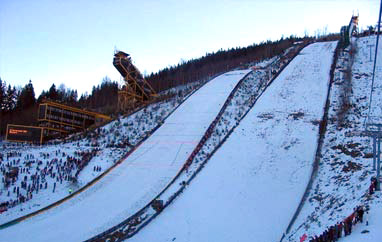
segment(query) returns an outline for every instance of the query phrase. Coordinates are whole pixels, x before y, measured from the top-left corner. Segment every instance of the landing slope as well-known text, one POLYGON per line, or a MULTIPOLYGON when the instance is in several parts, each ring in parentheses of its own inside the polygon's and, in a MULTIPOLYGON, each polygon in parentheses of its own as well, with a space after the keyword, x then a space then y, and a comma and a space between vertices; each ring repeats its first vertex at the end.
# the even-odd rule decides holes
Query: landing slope
POLYGON ((8 227, 0 232, 0 241, 21 241, 79 241, 87 239, 99 233, 120 222, 140 209, 156 195, 160 192, 181 167, 200 139, 209 125, 217 115, 221 107, 233 88, 249 71, 233 71, 222 75, 212 80, 204 86, 177 109, 153 135, 149 138, 128 158, 100 181, 84 192, 64 204, 18 224, 8 227))
POLYGON ((180 197, 151 223, 131 239, 132 241, 278 241, 285 230, 301 198, 309 178, 317 144, 318 132, 318 122, 322 116, 328 88, 329 72, 336 42, 314 43, 305 48, 286 68, 267 90, 229 138, 210 160, 206 166, 180 197))
POLYGON ((369 96, 372 88, 373 63, 374 53, 370 58, 370 46, 375 47, 376 41, 376 35, 357 38, 353 37, 351 45, 340 52, 334 73, 334 80, 331 90, 327 130, 323 142, 319 168, 307 201, 289 234, 284 241, 297 241, 304 233, 310 238, 314 236, 320 236, 328 228, 342 222, 353 213, 355 208, 362 205, 367 209, 363 219, 369 223, 358 223, 353 226, 352 234, 346 237, 343 241, 381 241, 382 235, 382 221, 381 217, 382 207, 382 199, 381 192, 376 192, 370 196, 369 189, 372 177, 376 175, 376 169, 373 169, 373 139, 359 134, 365 130, 365 123, 370 121, 378 123, 382 122, 380 110, 382 99, 381 85, 382 75, 382 46, 379 44, 372 101, 369 96), (346 107, 345 103, 351 103, 350 109, 346 107), (366 119, 370 110, 371 119, 366 119), (368 109, 371 101, 371 110, 368 109))

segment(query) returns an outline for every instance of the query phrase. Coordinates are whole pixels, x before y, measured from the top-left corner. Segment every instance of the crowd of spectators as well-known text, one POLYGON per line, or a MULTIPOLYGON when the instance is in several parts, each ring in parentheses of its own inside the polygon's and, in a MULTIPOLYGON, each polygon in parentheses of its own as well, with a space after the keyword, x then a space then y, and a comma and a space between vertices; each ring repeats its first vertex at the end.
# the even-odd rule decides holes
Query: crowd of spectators
POLYGON ((2 173, 3 193, 0 199, 0 205, 2 212, 17 205, 28 201, 41 191, 50 189, 51 193, 55 193, 58 185, 66 181, 71 182, 76 182, 78 176, 81 171, 97 153, 99 149, 94 149, 86 151, 75 151, 73 155, 68 155, 67 153, 57 150, 51 153, 40 153, 40 157, 36 158, 33 154, 27 154, 22 158, 21 152, 8 152, 0 155, 0 172, 2 173))
MULTIPOLYGON (((334 242, 339 240, 343 236, 347 236, 351 234, 353 229, 353 226, 359 223, 359 222, 363 223, 364 218, 365 209, 363 205, 362 205, 355 208, 352 214, 351 214, 342 221, 337 223, 336 225, 331 226, 325 230, 322 234, 318 236, 314 236, 314 237, 310 239, 310 242, 334 242)), ((374 176, 371 180, 371 183, 369 187, 367 196, 369 197, 374 193, 377 186, 377 180, 374 176)), ((301 238, 307 238, 305 236, 301 238)))
POLYGON ((355 208, 353 213, 342 221, 326 229, 322 234, 318 236, 314 236, 310 241, 311 242, 333 242, 337 241, 343 236, 347 236, 351 234, 353 226, 359 222, 363 222, 364 209, 363 206, 358 206, 360 207, 355 208))

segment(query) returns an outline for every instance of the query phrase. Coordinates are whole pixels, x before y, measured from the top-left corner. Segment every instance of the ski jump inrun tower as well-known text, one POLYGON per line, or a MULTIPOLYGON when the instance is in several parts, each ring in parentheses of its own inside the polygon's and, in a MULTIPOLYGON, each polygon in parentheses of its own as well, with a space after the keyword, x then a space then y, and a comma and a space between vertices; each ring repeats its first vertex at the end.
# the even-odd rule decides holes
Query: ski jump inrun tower
POLYGON ((124 82, 121 89, 118 92, 118 107, 119 111, 126 111, 130 108, 132 108, 137 105, 146 103, 152 99, 157 96, 156 92, 148 82, 147 82, 139 71, 132 63, 130 55, 124 52, 120 51, 115 51, 114 55, 113 64, 120 73, 124 79, 124 82))

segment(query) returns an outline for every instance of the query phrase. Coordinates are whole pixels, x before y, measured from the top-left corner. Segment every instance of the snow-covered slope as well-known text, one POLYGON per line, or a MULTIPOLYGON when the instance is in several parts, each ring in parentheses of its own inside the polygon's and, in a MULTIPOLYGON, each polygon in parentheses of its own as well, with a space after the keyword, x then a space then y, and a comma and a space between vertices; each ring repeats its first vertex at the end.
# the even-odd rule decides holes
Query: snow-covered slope
MULTIPOLYGON (((160 213, 156 204, 160 200, 164 210, 177 196, 183 192, 185 185, 189 183, 205 165, 205 164, 237 126, 243 118, 253 106, 269 84, 274 80, 273 75, 269 75, 268 70, 259 70, 249 73, 246 77, 241 80, 232 91, 213 122, 209 126, 199 143, 187 160, 186 164, 159 195, 154 198, 155 199, 137 213, 131 216, 118 225, 113 227, 90 239, 88 241, 99 240, 118 240, 132 237, 160 213)), ((302 49, 302 45, 296 45, 285 50, 283 54, 277 57, 271 64, 269 60, 263 60, 269 64, 267 68, 271 68, 276 71, 277 75, 302 49)))
POLYGON ((22 143, 4 142, 0 144, 0 178, 2 182, 0 189, 0 203, 9 202, 8 210, 0 214, 0 225, 41 209, 69 195, 68 189, 76 191, 98 177, 122 158, 131 148, 126 143, 135 145, 146 137, 148 132, 152 132, 165 118, 168 114, 176 108, 183 99, 183 97, 176 98, 153 104, 126 117, 122 117, 110 123, 91 132, 75 134, 65 142, 55 140, 43 146, 38 146, 22 143), (7 185, 4 179, 6 172, 16 166, 19 170, 18 178, 7 185), (85 160, 85 154, 87 158, 87 165, 81 169, 77 164, 85 160), (21 198, 27 198, 24 202, 20 201, 21 198))
POLYGON ((120 165, 113 170, 100 181, 82 193, 65 203, 44 213, 2 230, 0 234, 0 241, 6 241, 10 238, 14 241, 78 241, 86 239, 118 223, 135 212, 152 199, 169 181, 181 167, 211 122, 215 117, 229 94, 234 87, 250 70, 244 71, 233 71, 222 75, 210 81, 184 103, 167 119, 163 125, 120 165))
MULTIPOLYGON (((374 242, 382 240, 381 234, 382 219, 380 218, 382 201, 380 191, 371 196, 367 196, 371 178, 377 174, 373 171, 372 146, 372 138, 359 135, 365 128, 365 123, 369 110, 373 65, 374 53, 370 59, 370 45, 374 48, 376 40, 375 35, 352 40, 353 45, 340 53, 334 76, 334 82, 331 90, 328 126, 322 148, 318 173, 313 183, 311 192, 300 214, 285 241, 296 241, 305 233, 309 238, 321 235, 327 228, 341 222, 354 212, 355 207, 362 205, 368 211, 364 216, 369 225, 365 223, 355 225, 352 234, 343 241, 367 241, 374 242), (365 230, 368 233, 360 233, 365 230)), ((370 121, 381 121, 380 111, 382 96, 380 89, 382 72, 382 49, 381 44, 379 47, 372 103, 370 113, 373 117, 370 121)))
POLYGON ((254 107, 242 121, 231 136, 215 154, 182 195, 169 206, 153 221, 130 240, 135 241, 278 241, 297 207, 309 178, 317 144, 318 130, 318 122, 321 118, 328 88, 329 71, 336 42, 314 43, 305 48, 287 67, 266 91, 254 107))
POLYGON ((196 90, 208 80, 201 80, 170 89, 160 95, 169 97, 162 101, 149 104, 144 108, 125 116, 120 116, 115 120, 101 127, 84 132, 73 134, 63 140, 52 140, 43 146, 24 143, 19 143, 0 141, 0 205, 7 204, 6 211, 1 212, 0 221, 0 228, 14 220, 31 213, 36 212, 50 205, 60 201, 69 195, 69 189, 75 193, 79 190, 87 186, 121 161, 131 149, 144 140, 185 100, 196 90), (17 167, 19 171, 15 179, 7 179, 7 173, 17 167))

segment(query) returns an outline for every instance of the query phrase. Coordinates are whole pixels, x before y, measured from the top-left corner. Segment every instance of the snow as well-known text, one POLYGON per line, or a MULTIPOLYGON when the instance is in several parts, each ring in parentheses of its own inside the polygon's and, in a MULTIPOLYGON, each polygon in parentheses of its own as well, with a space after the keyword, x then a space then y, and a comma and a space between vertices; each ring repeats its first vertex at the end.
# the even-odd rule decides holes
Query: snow
MULTIPOLYGON (((40 176, 40 184, 48 184, 47 188, 32 191, 33 198, 10 208, 0 216, 0 222, 3 223, 38 210, 59 200, 67 196, 69 189, 76 191, 100 175, 106 170, 115 164, 130 148, 122 142, 128 140, 131 144, 135 145, 146 136, 146 132, 153 130, 163 118, 178 105, 178 100, 170 100, 172 101, 158 103, 151 105, 147 108, 131 115, 112 122, 92 133, 87 137, 84 138, 78 135, 73 135, 67 143, 54 141, 47 145, 43 146, 36 146, 19 143, 10 143, 4 142, 1 152, 5 159, 0 162, 0 166, 3 171, 1 175, 11 167, 18 167, 21 171, 17 180, 11 183, 9 187, 5 187, 0 190, 0 202, 11 201, 17 199, 17 194, 13 192, 14 188, 21 187, 21 182, 27 177, 26 181, 28 185, 32 185, 32 176, 40 176), (82 160, 82 156, 77 153, 85 152, 89 152, 95 149, 99 150, 95 156, 94 156, 79 174, 76 182, 71 182, 70 177, 63 177, 66 175, 73 177, 79 171, 78 167, 72 167, 69 172, 63 170, 64 164, 70 156, 71 157, 82 160), (100 171, 94 171, 94 166, 101 167, 100 171), (56 183, 56 188, 53 194, 53 189, 54 183, 56 183), (52 168, 52 172, 44 172, 44 168, 48 171, 52 168), (147 122, 138 122, 144 118, 147 122), (13 152, 14 156, 7 156, 13 152), (154 115, 148 115, 154 113, 154 115)), ((24 196, 28 195, 27 189, 22 188, 19 193, 24 196)), ((66 167, 70 167, 69 163, 66 167)))
POLYGON ((24 241, 27 234, 30 241, 74 241, 86 239, 109 228, 140 209, 156 195, 178 171, 220 109, 230 92, 241 78, 247 74, 249 70, 244 71, 234 71, 220 76, 209 82, 193 95, 174 112, 157 131, 153 134, 124 161, 93 186, 61 205, 48 211, 2 230, 0 234, 0 241, 12 238, 12 241, 24 241), (40 231, 53 231, 50 233, 44 233, 40 231))
MULTIPOLYGON (((133 237, 131 241, 280 241, 300 201, 309 179, 317 146, 318 128, 328 90, 329 71, 336 42, 313 43, 302 51, 266 90, 268 74, 265 69, 250 73, 237 91, 204 145, 189 168, 160 198, 165 202, 182 186, 181 181, 188 181, 199 167, 204 167, 178 197, 153 220, 133 237), (233 132, 206 164, 202 164, 234 127, 233 132), (245 117, 240 120, 254 101, 254 106, 245 117)), ((121 222, 151 201, 177 173, 219 111, 231 90, 248 71, 237 71, 220 76, 207 84, 184 103, 133 154, 95 185, 61 205, 46 212, 0 231, 0 241, 71 241, 87 239, 121 222)), ((334 74, 334 82, 331 90, 328 126, 323 143, 319 167, 309 195, 290 232, 282 241, 298 241, 303 234, 310 236, 320 235, 326 228, 339 222, 351 214, 356 206, 364 205, 368 211, 364 217, 365 222, 355 226, 352 234, 342 241, 379 241, 382 236, 381 228, 382 198, 381 192, 377 192, 369 199, 365 195, 373 175, 370 138, 358 135, 363 131, 370 101, 372 64, 369 60, 369 45, 375 43, 375 36, 353 39, 353 47, 341 52, 334 74), (349 109, 344 110, 346 102, 350 103, 349 109), (350 83, 346 73, 350 73, 350 83)), ((35 161, 50 162, 39 153, 50 153, 56 158, 55 152, 60 150, 74 156, 74 151, 84 151, 99 147, 99 152, 79 175, 79 187, 101 174, 93 171, 93 165, 101 165, 103 172, 129 150, 124 141, 136 144, 166 116, 182 99, 173 102, 163 103, 106 125, 88 138, 79 137, 67 144, 63 143, 42 148, 29 146, 13 147, 5 142, 3 148, 22 152, 21 160, 28 160, 25 156, 33 153, 35 161)), ((60 197, 42 190, 27 204, 22 204, 0 215, 0 221, 8 221, 11 215, 16 217, 51 203, 60 197)), ((380 116, 382 59, 378 56, 375 85, 370 113, 374 121, 379 121, 380 116)), ((267 62, 255 64, 259 66, 281 65, 276 57, 267 62)), ((57 193, 64 197, 70 184, 64 182, 57 193)), ((18 157, 12 157, 11 161, 17 162, 18 157)), ((0 197, 4 197, 5 191, 0 191, 0 197)))
POLYGON ((336 42, 313 44, 305 48, 287 67, 258 100, 254 107, 242 121, 229 138, 208 162, 205 167, 179 197, 155 219, 130 240, 134 241, 279 241, 300 200, 308 181, 317 143, 318 131, 317 121, 322 117, 329 78, 329 71, 336 42))
MULTIPOLYGON (((181 173, 177 179, 178 185, 174 184, 158 198, 166 202, 170 202, 171 197, 173 197, 175 193, 182 189, 182 182, 187 181, 188 184, 194 175, 203 167, 205 162, 212 156, 222 143, 237 126, 269 85, 273 79, 273 74, 269 75, 267 69, 254 71, 245 77, 240 84, 230 100, 227 99, 228 102, 226 107, 221 110, 221 117, 215 120, 217 125, 211 129, 210 135, 206 135, 206 141, 202 146, 199 152, 197 152, 193 161, 186 171, 186 172, 181 173)), ((292 59, 293 55, 287 55, 293 51, 297 52, 298 48, 292 47, 284 51, 283 58, 277 57, 258 63, 259 64, 278 71, 292 59)))
MULTIPOLYGON (((269 73, 265 70, 260 70, 250 73, 239 82, 228 98, 213 122, 208 129, 188 160, 186 169, 182 169, 158 196, 153 199, 163 201, 163 206, 166 207, 183 191, 185 184, 189 184, 190 182, 204 166, 209 159, 232 132, 254 104, 274 78, 273 75, 282 68, 284 68, 303 47, 303 46, 294 46, 286 50, 271 63, 270 60, 266 60, 259 64, 269 63, 268 68, 275 70, 274 74, 269 73)), ((148 222, 155 218, 158 212, 149 204, 137 213, 131 216, 118 225, 91 239, 105 239, 115 235, 119 238, 126 236, 130 237, 142 228, 148 222)))
MULTIPOLYGON (((382 201, 380 192, 376 192, 369 200, 366 195, 370 184, 370 180, 376 173, 372 168, 372 145, 371 138, 358 135, 366 129, 364 125, 369 111, 371 84, 371 78, 373 70, 373 62, 370 62, 369 45, 375 45, 375 36, 353 39, 353 46, 341 52, 336 68, 330 99, 329 121, 322 149, 322 155, 317 175, 313 183, 311 192, 303 208, 290 233, 287 237, 287 241, 295 241, 304 233, 309 236, 320 235, 328 227, 342 221, 352 213, 355 207, 362 205, 370 210, 365 216, 370 225, 360 224, 355 225, 352 234, 346 237, 346 241, 379 241, 382 235, 380 231, 382 221, 379 217, 382 201), (343 114, 346 98, 351 105, 349 109, 343 114), (350 70, 351 78, 346 78, 346 70, 350 70), (360 233, 366 229, 370 233, 360 233), (353 57, 350 52, 354 53, 353 57)), ((370 113, 380 119, 376 106, 381 103, 382 97, 381 92, 378 91, 381 84, 380 79, 382 64, 382 57, 378 56, 377 63, 375 85, 370 113)), ((382 49, 379 45, 379 54, 382 49)), ((378 118, 373 120, 378 122, 378 118)))
POLYGON ((0 203, 6 202, 15 203, 8 206, 8 210, 0 215, 0 223, 4 223, 36 211, 62 199, 69 195, 69 188, 74 192, 90 183, 116 164, 130 149, 129 145, 136 145, 151 133, 173 111, 198 88, 205 82, 199 81, 167 90, 164 94, 172 97, 163 101, 151 104, 127 116, 122 116, 98 129, 71 135, 63 141, 54 140, 43 146, 36 146, 22 143, 2 142, 0 148, 0 173, 4 186, 0 188, 0 203), (82 170, 71 162, 64 164, 70 157, 83 161, 81 153, 97 150, 97 152, 82 170), (5 174, 12 167, 18 167, 20 172, 17 179, 6 186, 3 179, 5 174), (19 203, 15 202, 21 196, 27 197, 27 201, 19 203), (19 186, 19 195, 14 191, 19 186), (20 186, 23 180, 27 186, 20 186), (101 168, 96 171, 93 167, 101 168), (72 182, 72 177, 77 178, 72 182), (41 189, 36 188, 41 184, 41 189), (54 183, 57 184, 54 190, 54 183))
POLYGON ((370 206, 370 211, 365 215, 364 222, 355 226, 353 231, 351 235, 346 238, 346 242, 356 242, 360 241, 373 242, 377 242, 381 240, 382 236, 381 225, 382 227, 382 219, 379 217, 382 213, 382 198, 380 192, 378 192, 374 195, 376 200, 371 201, 370 206), (367 226, 366 224, 367 221, 367 226))
MULTIPOLYGON (((382 109, 381 105, 382 99, 382 95, 380 94, 382 90, 382 83, 378 80, 382 80, 382 67, 381 62, 382 56, 381 41, 380 39, 379 44, 376 69, 375 72, 374 85, 371 91, 371 86, 369 91, 372 95, 370 106, 370 109, 368 115, 369 116, 367 122, 371 124, 377 124, 382 125, 382 109)), ((374 62, 374 51, 371 53, 373 54, 371 63, 367 58, 370 54, 366 54, 367 46, 362 45, 361 49, 363 57, 361 62, 363 63, 362 67, 368 67, 368 74, 370 77, 370 81, 372 78, 372 70, 374 62)), ((371 45, 375 46, 376 38, 374 37, 364 41, 367 41, 371 45)), ((360 70, 365 70, 364 68, 360 70)))

